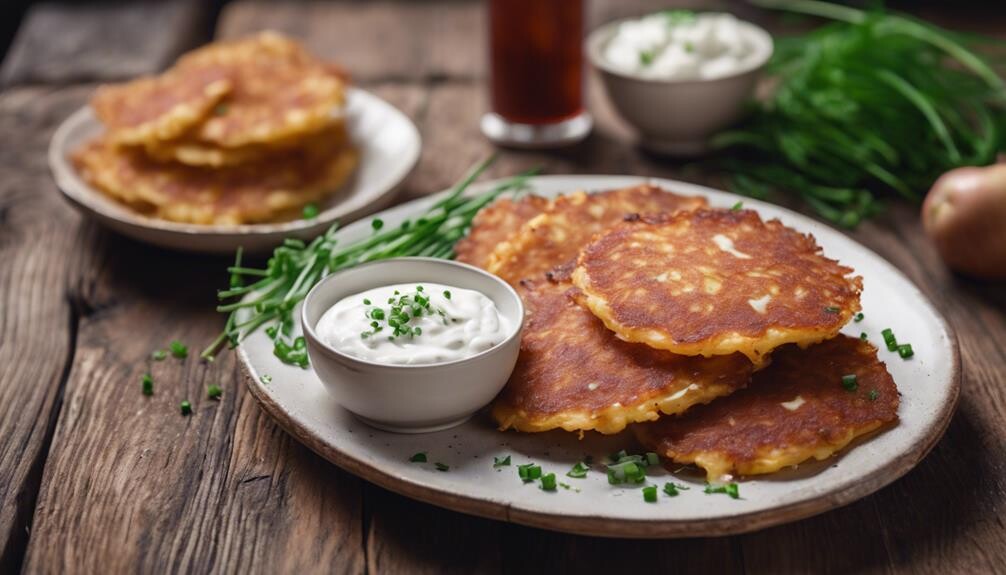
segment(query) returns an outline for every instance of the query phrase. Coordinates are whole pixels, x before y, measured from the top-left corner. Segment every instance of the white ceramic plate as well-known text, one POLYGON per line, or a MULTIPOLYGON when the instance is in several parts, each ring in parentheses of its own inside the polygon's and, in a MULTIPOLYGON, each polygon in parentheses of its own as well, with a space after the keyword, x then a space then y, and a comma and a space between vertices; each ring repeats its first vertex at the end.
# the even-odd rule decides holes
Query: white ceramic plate
POLYGON ((115 231, 138 240, 173 249, 210 253, 231 253, 239 246, 250 252, 260 252, 270 249, 287 237, 310 238, 322 233, 335 221, 347 222, 384 207, 391 201, 391 195, 415 165, 420 155, 421 141, 417 128, 403 113, 374 95, 356 88, 348 88, 346 112, 350 138, 360 151, 360 164, 343 187, 320 204, 321 212, 317 218, 278 223, 231 226, 212 226, 169 222, 140 215, 89 186, 77 173, 67 156, 88 140, 101 133, 103 128, 89 107, 82 108, 65 120, 54 134, 49 147, 49 163, 58 187, 75 207, 115 231))
MULTIPOLYGON (((651 473, 650 480, 660 485, 669 479, 692 486, 673 499, 660 493, 658 503, 645 503, 638 487, 611 486, 597 463, 586 479, 570 479, 564 474, 587 453, 599 462, 604 455, 623 449, 637 449, 630 433, 606 437, 589 431, 583 440, 563 431, 538 434, 500 433, 485 414, 447 431, 423 435, 398 435, 369 428, 332 401, 313 372, 282 364, 272 355, 272 343, 264 333, 253 334, 238 350, 252 392, 288 432, 332 462, 387 489, 454 510, 555 530, 614 537, 666 537, 718 535, 748 531, 805 517, 849 503, 875 491, 909 471, 929 452, 946 428, 958 398, 960 371, 956 338, 938 312, 909 280, 882 258, 837 231, 798 214, 773 205, 686 183, 656 179, 648 181, 678 193, 706 196, 713 206, 728 207, 741 200, 766 218, 778 218, 789 226, 814 234, 828 255, 854 267, 864 278, 863 306, 866 320, 850 324, 844 332, 857 337, 862 330, 882 345, 881 330, 888 327, 915 348, 915 356, 907 361, 884 349, 879 352, 902 391, 899 424, 827 461, 804 464, 797 469, 742 481, 740 499, 704 494, 702 477, 686 470, 674 476, 664 471, 651 473), (535 483, 521 484, 515 465, 534 462, 577 490, 541 491, 535 483), (513 466, 493 470, 493 458, 510 455, 513 466), (409 456, 420 451, 428 452, 428 464, 409 463, 409 456), (434 462, 449 464, 449 472, 436 471, 434 462)), ((533 179, 534 192, 548 196, 580 189, 599 190, 638 184, 645 178, 600 176, 553 176, 533 179)), ((436 199, 426 198, 389 209, 380 215, 389 226, 420 213, 436 199)), ((367 221, 342 229, 343 237, 350 241, 370 233, 367 221)))

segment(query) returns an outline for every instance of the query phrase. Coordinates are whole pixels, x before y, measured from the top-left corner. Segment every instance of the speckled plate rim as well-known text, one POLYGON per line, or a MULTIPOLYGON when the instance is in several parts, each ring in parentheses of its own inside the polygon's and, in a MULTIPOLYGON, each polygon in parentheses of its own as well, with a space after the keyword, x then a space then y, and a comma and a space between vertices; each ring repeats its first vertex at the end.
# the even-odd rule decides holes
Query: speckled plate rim
POLYGON ((392 195, 418 162, 422 147, 421 137, 417 127, 405 114, 377 96, 358 88, 350 87, 347 91, 347 113, 351 137, 360 152, 360 162, 351 177, 334 196, 322 202, 323 209, 316 218, 273 223, 247 224, 230 226, 187 224, 146 217, 107 197, 83 181, 68 157, 82 139, 100 133, 102 128, 89 105, 80 108, 63 121, 52 136, 48 150, 48 164, 58 188, 69 202, 80 211, 131 237, 166 247, 191 251, 219 253, 231 252, 242 244, 248 251, 258 251, 280 242, 285 237, 311 237, 320 234, 336 221, 348 222, 388 205, 392 195), (386 122, 394 132, 396 141, 375 143, 371 138, 361 138, 355 125, 373 121, 386 122), (381 162, 380 166, 370 166, 366 181, 359 181, 368 162, 381 162))
MULTIPOLYGON (((938 322, 950 348, 950 366, 946 401, 932 414, 924 438, 871 473, 846 482, 845 486, 815 497, 758 511, 708 519, 616 519, 602 514, 569 516, 455 492, 398 476, 392 471, 353 457, 313 433, 275 401, 252 364, 243 345, 238 347, 239 363, 247 386, 266 412, 286 431, 313 451, 336 465, 385 489, 428 503, 463 513, 534 527, 583 535, 620 538, 669 538, 731 535, 750 532, 816 515, 846 505, 873 493, 895 481, 912 469, 932 450, 946 431, 959 400, 962 373, 958 338, 945 318, 905 275, 886 260, 850 238, 844 238, 875 257, 877 263, 915 289, 917 299, 926 306, 926 313, 938 322)), ((539 176, 530 183, 550 180, 575 181, 569 188, 595 190, 649 182, 678 193, 717 197, 722 205, 724 198, 731 198, 755 209, 766 207, 785 215, 788 223, 804 228, 820 228, 822 224, 785 208, 693 184, 671 180, 633 176, 539 176)), ((407 211, 410 207, 430 202, 433 198, 422 198, 386 211, 407 211)), ((475 187, 475 192, 493 183, 489 182, 475 187)))

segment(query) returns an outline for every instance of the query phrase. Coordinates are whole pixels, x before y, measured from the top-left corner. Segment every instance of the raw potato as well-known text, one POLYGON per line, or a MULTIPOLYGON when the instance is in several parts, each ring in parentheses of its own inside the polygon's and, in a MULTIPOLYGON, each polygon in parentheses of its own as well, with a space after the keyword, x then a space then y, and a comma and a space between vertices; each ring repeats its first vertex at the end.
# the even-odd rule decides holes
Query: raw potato
POLYGON ((967 167, 951 170, 937 180, 925 201, 922 210, 922 218, 924 229, 934 243, 938 252, 949 267, 964 274, 987 279, 1006 279, 1006 163, 986 167, 967 167))

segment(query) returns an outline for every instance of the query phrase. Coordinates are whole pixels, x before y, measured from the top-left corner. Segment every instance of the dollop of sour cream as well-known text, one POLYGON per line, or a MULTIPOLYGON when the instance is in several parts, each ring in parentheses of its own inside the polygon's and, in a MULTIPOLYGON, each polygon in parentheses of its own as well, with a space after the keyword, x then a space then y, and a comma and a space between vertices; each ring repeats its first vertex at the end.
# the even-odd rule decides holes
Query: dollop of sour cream
POLYGON ((509 322, 498 310, 491 299, 477 291, 431 283, 387 285, 343 298, 325 312, 317 324, 316 332, 323 342, 345 354, 375 363, 402 365, 416 365, 446 362, 470 357, 492 348, 506 339, 512 330, 509 322))
POLYGON ((765 58, 772 46, 756 28, 725 13, 695 13, 679 10, 670 10, 621 23, 604 50, 604 58, 617 70, 646 78, 674 80, 712 79, 727 76, 754 65, 765 58))

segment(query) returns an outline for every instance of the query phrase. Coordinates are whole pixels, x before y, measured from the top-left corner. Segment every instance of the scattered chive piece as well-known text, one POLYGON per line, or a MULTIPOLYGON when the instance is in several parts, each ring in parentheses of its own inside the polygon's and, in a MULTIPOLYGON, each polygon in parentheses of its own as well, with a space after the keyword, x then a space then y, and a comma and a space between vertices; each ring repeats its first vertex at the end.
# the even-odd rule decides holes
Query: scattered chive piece
POLYGON ((446 472, 450 469, 449 465, 439 462, 435 462, 435 466, 437 470, 442 472, 446 472))
POLYGON ((376 231, 381 229, 382 228, 384 224, 383 220, 382 220, 378 218, 374 218, 371 223, 372 229, 376 231))
POLYGON ((738 201, 731 207, 731 211, 739 211, 743 209, 743 201, 738 201))
POLYGON ((715 494, 719 493, 726 494, 734 499, 739 499, 739 486, 735 483, 727 483, 729 484, 718 486, 714 486, 707 484, 703 493, 710 494, 715 494))
POLYGON ((841 384, 844 389, 851 392, 856 390, 858 387, 857 376, 853 374, 842 375, 841 384))
POLYGON ((303 219, 313 219, 317 217, 319 213, 319 209, 317 205, 313 203, 308 203, 310 204, 305 205, 302 211, 303 219))
POLYGON ((426 452, 419 452, 412 455, 409 459, 410 462, 427 462, 427 456, 426 452))
POLYGON ((914 354, 911 344, 902 344, 897 347, 898 354, 901 358, 906 359, 912 357, 914 354))
POLYGON ((152 352, 151 357, 154 361, 163 361, 168 355, 168 351, 160 349, 152 352))
POLYGON ((180 411, 183 416, 192 414, 192 407, 191 403, 187 400, 183 400, 180 404, 180 411))
POLYGON ((222 395, 222 388, 217 385, 211 385, 207 387, 207 397, 211 399, 219 399, 222 395))
POLYGON ((557 482, 555 473, 551 473, 540 476, 540 488, 545 491, 555 491, 557 482))
POLYGON ((451 300, 451 298, 452 296, 450 291, 449 290, 445 290, 443 293, 443 295, 447 300, 451 300))
POLYGON ((647 486, 642 489, 644 501, 651 503, 657 502, 657 486, 647 486))
POLYGON ((679 486, 676 485, 670 482, 664 483, 663 492, 669 496, 679 496, 679 486))
POLYGON ((271 383, 273 378, 269 375, 262 375, 261 378, 262 383, 267 384, 271 383))
POLYGON ((364 305, 371 305, 371 300, 364 298, 363 301, 364 305))
POLYGON ((897 351, 898 346, 897 341, 891 329, 887 328, 882 331, 882 336, 887 347, 888 351, 897 351))
POLYGON ((573 489, 572 488, 572 486, 566 483, 560 482, 559 481, 558 485, 563 488, 567 490, 573 489))
POLYGON ((141 378, 142 391, 143 395, 150 396, 154 394, 153 383, 154 383, 151 374, 145 373, 141 378))
POLYGON ((839 307, 835 306, 828 306, 824 308, 825 313, 826 312, 835 314, 840 313, 841 309, 839 307))
POLYGON ((169 343, 169 348, 172 355, 177 358, 182 359, 186 358, 188 354, 188 348, 178 340, 174 340, 169 343))
POLYGON ((869 391, 868 397, 870 401, 876 401, 879 397, 879 392, 875 389, 873 389, 869 391))
POLYGON ((655 56, 654 52, 650 50, 649 50, 639 52, 639 57, 641 65, 645 66, 649 66, 653 61, 655 56))
POLYGON ((650 465, 655 465, 659 464, 659 456, 654 452, 647 452, 645 455, 647 463, 650 465))
POLYGON ((497 469, 504 466, 511 466, 511 456, 507 455, 505 458, 494 457, 494 462, 493 467, 497 469))
POLYGON ((864 341, 866 341, 868 340, 868 336, 866 332, 862 332, 860 335, 860 339, 864 341))
POLYGON ((532 463, 521 465, 518 466, 518 475, 522 481, 526 483, 532 481, 541 477, 542 473, 541 467, 532 463))
POLYGON ((582 462, 577 462, 572 468, 566 475, 572 478, 582 478, 586 477, 589 467, 582 462))
POLYGON ((855 322, 859 322, 863 320, 865 316, 861 311, 854 316, 854 320, 855 322))

